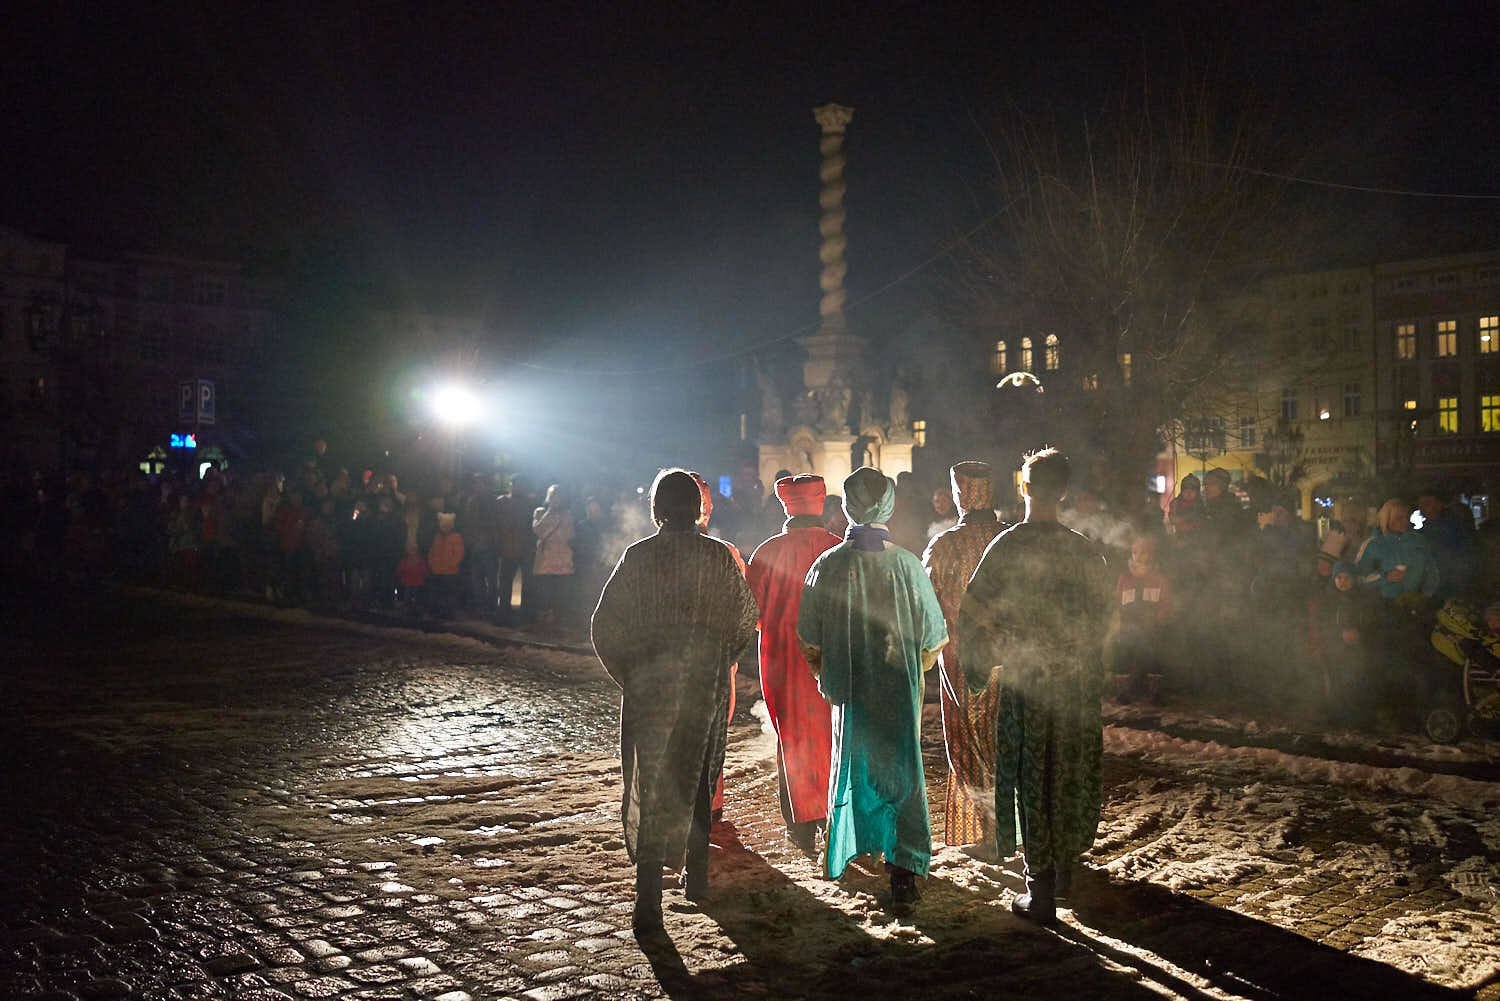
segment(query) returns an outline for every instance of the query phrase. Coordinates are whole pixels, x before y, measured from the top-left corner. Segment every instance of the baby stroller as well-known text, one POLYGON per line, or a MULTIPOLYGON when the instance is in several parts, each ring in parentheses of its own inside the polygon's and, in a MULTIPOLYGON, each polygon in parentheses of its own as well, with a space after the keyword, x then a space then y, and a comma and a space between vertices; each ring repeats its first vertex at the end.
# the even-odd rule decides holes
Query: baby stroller
POLYGON ((1467 732, 1487 735, 1500 729, 1500 638, 1488 632, 1480 614, 1470 603, 1452 597, 1439 609, 1430 639, 1431 647, 1442 656, 1436 658, 1423 705, 1422 730, 1436 743, 1455 743, 1467 732))

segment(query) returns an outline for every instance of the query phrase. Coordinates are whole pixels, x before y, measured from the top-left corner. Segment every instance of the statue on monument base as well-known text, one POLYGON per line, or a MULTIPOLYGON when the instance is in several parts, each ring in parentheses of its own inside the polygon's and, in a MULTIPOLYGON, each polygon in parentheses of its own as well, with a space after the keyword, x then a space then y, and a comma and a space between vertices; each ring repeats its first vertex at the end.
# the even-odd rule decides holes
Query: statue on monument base
POLYGON ((819 428, 828 432, 847 433, 852 392, 841 376, 836 373, 830 380, 828 385, 819 390, 819 428))
POLYGON ((777 435, 784 429, 784 418, 781 400, 773 381, 758 361, 755 364, 755 375, 761 398, 761 408, 760 426, 762 435, 777 435))
POLYGON ((906 431, 910 423, 909 396, 904 384, 904 378, 902 373, 898 372, 893 380, 890 393, 889 416, 891 431, 897 433, 906 431))

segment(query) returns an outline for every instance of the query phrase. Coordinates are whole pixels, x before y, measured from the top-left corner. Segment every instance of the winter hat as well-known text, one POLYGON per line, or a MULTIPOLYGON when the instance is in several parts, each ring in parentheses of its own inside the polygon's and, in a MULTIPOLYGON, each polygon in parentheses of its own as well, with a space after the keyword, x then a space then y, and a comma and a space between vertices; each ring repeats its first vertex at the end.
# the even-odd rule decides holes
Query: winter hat
POLYGON ((1217 467, 1209 470, 1204 474, 1204 481, 1213 480, 1219 482, 1221 486, 1227 488, 1231 481, 1231 475, 1225 470, 1217 467))
POLYGON ((1181 480, 1179 486, 1179 492, 1190 489, 1201 492, 1201 485, 1198 477, 1193 474, 1187 474, 1181 480))
POLYGON ((970 460, 958 463, 951 467, 950 474, 954 503, 961 515, 991 507, 993 503, 992 467, 986 462, 970 460))
POLYGON ((793 476, 786 476, 776 479, 774 486, 775 493, 789 517, 803 515, 821 516, 826 495, 826 484, 821 476, 810 474, 800 474, 793 476))
POLYGON ((843 510, 852 525, 887 524, 895 509, 895 486, 891 480, 872 467, 865 466, 858 468, 843 481, 843 510))
POLYGON ((1340 560, 1333 563, 1330 573, 1330 578, 1336 577, 1340 574, 1347 574, 1353 577, 1357 577, 1355 566, 1346 561, 1340 560))

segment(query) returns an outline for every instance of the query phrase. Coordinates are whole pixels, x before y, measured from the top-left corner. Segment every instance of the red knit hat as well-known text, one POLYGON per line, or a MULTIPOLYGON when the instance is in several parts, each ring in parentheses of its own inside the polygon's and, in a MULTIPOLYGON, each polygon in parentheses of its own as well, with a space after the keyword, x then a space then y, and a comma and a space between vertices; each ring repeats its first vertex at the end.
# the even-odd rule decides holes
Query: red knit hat
POLYGON ((809 515, 821 515, 826 494, 826 484, 821 476, 809 474, 799 474, 794 476, 783 477, 775 481, 774 490, 788 516, 809 515))

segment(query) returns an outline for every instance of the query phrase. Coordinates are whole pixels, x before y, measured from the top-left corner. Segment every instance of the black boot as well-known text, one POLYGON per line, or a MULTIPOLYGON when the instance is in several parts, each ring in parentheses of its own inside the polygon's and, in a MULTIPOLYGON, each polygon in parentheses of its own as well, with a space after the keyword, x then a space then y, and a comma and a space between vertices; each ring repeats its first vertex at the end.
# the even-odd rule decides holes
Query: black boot
POLYGON ((816 852, 817 837, 820 821, 791 822, 787 827, 787 838, 794 846, 809 854, 816 852))
POLYGON ((688 901, 701 902, 707 898, 709 889, 708 870, 708 847, 705 843, 700 850, 695 846, 690 847, 686 856, 684 882, 684 895, 688 901))
POLYGON ((1028 867, 1026 874, 1026 891, 1015 898, 1011 905, 1012 913, 1041 925, 1054 923, 1056 919, 1055 888, 1055 872, 1051 868, 1033 871, 1028 867))
POLYGON ((715 779, 709 760, 705 759, 699 779, 685 852, 684 895, 689 901, 702 901, 708 896, 708 862, 710 850, 710 836, 712 820, 711 804, 715 779))
POLYGON ((916 884, 916 873, 901 867, 887 864, 890 875, 892 906, 893 913, 900 914, 909 913, 912 907, 921 897, 916 884))
POLYGON ((1070 896, 1073 873, 1073 866, 1063 866, 1055 869, 1053 895, 1055 900, 1063 900, 1070 896))
POLYGON ((633 930, 638 934, 649 934, 662 932, 663 926, 662 903, 662 867, 659 861, 645 861, 637 864, 636 893, 632 922, 633 930))

